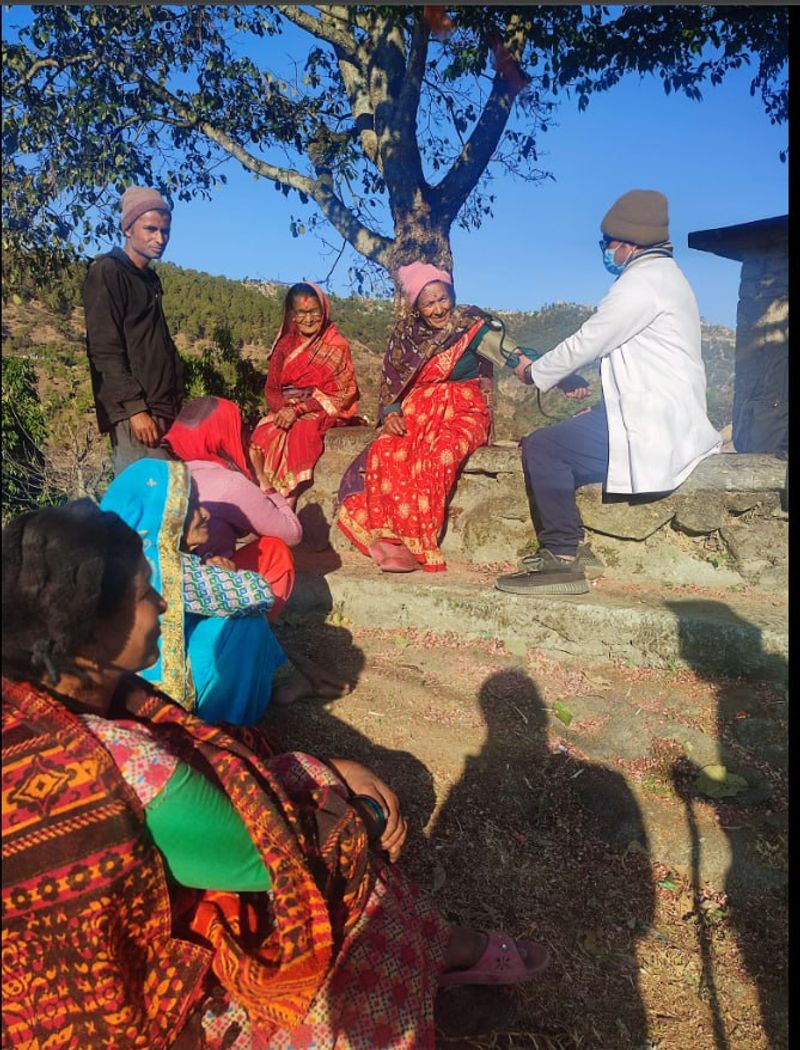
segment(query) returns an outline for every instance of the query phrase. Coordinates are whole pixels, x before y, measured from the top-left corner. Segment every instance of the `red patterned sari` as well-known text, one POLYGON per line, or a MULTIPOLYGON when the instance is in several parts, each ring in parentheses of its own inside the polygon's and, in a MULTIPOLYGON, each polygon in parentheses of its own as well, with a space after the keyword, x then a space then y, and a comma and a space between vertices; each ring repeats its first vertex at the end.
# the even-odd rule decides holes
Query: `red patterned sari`
POLYGON ((250 442, 263 450, 265 479, 275 490, 288 497, 303 483, 312 480, 314 467, 324 449, 324 435, 327 430, 356 416, 359 394, 349 344, 329 320, 330 306, 324 292, 313 284, 324 314, 321 329, 316 336, 305 338, 300 335, 287 309, 281 329, 273 347, 265 389, 265 397, 268 410, 255 429, 250 442), (287 430, 274 424, 275 414, 286 406, 293 406, 298 418, 287 430))
POLYGON ((480 316, 447 348, 434 353, 417 372, 408 393, 402 399, 402 414, 408 430, 404 436, 380 435, 368 448, 363 489, 342 498, 337 521, 339 528, 362 553, 368 554, 370 545, 380 539, 399 540, 411 551, 424 570, 433 572, 447 569, 438 541, 445 521, 446 506, 462 463, 476 449, 487 442, 491 425, 491 416, 480 378, 455 382, 448 380, 455 366, 484 320, 480 316))

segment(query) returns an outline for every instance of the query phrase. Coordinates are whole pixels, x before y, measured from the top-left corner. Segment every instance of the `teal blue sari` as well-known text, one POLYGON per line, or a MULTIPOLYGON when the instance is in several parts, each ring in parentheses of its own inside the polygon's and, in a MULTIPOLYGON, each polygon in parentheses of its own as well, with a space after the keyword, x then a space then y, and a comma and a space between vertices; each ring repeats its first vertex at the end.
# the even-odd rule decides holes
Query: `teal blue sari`
POLYGON ((210 723, 256 724, 263 715, 270 698, 274 673, 287 659, 262 613, 235 617, 205 616, 186 611, 180 548, 188 508, 191 479, 184 463, 143 458, 131 465, 112 482, 101 502, 101 509, 115 512, 141 536, 145 555, 152 569, 152 585, 162 594, 168 605, 161 623, 162 630, 157 663, 139 673, 177 702, 210 723))

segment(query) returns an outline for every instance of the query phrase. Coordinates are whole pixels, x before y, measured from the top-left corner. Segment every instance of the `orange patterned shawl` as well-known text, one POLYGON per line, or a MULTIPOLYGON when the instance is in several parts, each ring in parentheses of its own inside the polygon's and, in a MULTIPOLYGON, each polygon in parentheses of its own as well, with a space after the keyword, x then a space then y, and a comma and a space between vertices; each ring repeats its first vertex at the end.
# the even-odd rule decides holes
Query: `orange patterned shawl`
POLYGON ((289 794, 267 766, 270 748, 256 732, 205 725, 138 678, 129 680, 124 716, 141 719, 180 756, 218 780, 242 817, 271 874, 274 895, 207 892, 194 902, 182 937, 175 937, 175 914, 162 861, 145 830, 142 806, 103 746, 68 709, 39 686, 3 680, 3 938, 4 1046, 71 1048, 110 1045, 160 1050, 171 1045, 190 1013, 204 997, 212 971, 227 993, 245 1007, 254 1026, 263 1032, 299 1024, 324 980, 338 945, 359 916, 372 886, 364 830, 357 816, 332 789, 289 794))

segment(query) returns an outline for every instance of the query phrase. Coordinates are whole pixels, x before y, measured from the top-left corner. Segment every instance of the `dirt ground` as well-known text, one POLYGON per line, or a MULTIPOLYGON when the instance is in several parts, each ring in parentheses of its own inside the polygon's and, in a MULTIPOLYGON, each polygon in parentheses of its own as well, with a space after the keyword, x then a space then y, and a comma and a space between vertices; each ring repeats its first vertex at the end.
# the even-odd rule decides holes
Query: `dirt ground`
POLYGON ((400 795, 412 829, 400 866, 432 895, 448 919, 541 940, 552 952, 551 966, 537 981, 518 989, 446 989, 437 1000, 438 1047, 459 1050, 578 1050, 765 1050, 786 1047, 786 913, 782 883, 787 847, 781 819, 786 809, 784 773, 774 774, 767 811, 777 830, 764 835, 764 807, 693 797, 691 771, 671 750, 651 749, 645 762, 592 763, 552 712, 593 692, 652 709, 703 733, 725 735, 741 704, 762 724, 784 703, 783 689, 766 683, 722 682, 684 673, 608 666, 589 667, 549 662, 533 652, 509 652, 501 645, 405 631, 354 630, 335 613, 322 623, 291 615, 278 629, 283 643, 338 671, 354 688, 351 694, 333 703, 306 702, 269 712, 265 723, 285 747, 359 759, 374 768, 400 795), (660 798, 661 810, 689 835, 694 856, 703 846, 702 821, 740 829, 759 818, 758 856, 776 876, 774 887, 747 893, 735 876, 746 868, 730 831, 732 862, 723 885, 700 882, 697 865, 672 866, 650 855, 648 829, 639 804, 643 788, 660 798), (610 823, 625 833, 608 835, 610 823))

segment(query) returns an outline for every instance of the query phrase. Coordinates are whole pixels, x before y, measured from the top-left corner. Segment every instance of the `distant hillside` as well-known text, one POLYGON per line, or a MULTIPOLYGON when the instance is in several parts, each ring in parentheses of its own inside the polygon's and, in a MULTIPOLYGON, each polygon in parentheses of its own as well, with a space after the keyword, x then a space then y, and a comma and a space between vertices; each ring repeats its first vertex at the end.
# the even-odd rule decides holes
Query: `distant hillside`
MULTIPOLYGON (((286 286, 275 282, 236 281, 164 263, 156 266, 164 286, 164 307, 175 341, 188 363, 191 394, 237 389, 245 413, 252 419, 260 410, 269 349, 279 327, 286 286)), ((67 479, 63 482, 69 491, 75 459, 83 456, 80 484, 90 492, 106 458, 105 442, 96 438, 84 344, 83 317, 80 297, 85 267, 78 267, 61 282, 44 288, 4 289, 3 354, 28 359, 36 369, 38 397, 48 422, 48 456, 67 479)), ((331 297, 333 320, 351 343, 361 394, 361 413, 374 422, 382 355, 393 321, 392 301, 331 297)), ((572 415, 580 407, 556 390, 541 397, 544 414, 538 410, 536 396, 509 375, 500 375, 496 384, 495 439, 513 440, 553 419, 572 415)), ((545 352, 579 328, 593 310, 588 306, 555 302, 533 312, 497 312, 516 341, 545 352)), ((709 415, 717 428, 731 422, 735 333, 725 327, 703 325, 703 351, 707 366, 709 415)), ((600 395, 597 367, 584 371, 594 390, 588 404, 596 403, 600 395)))

